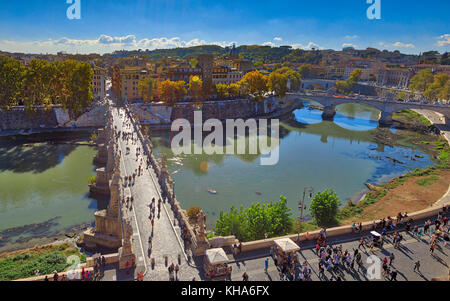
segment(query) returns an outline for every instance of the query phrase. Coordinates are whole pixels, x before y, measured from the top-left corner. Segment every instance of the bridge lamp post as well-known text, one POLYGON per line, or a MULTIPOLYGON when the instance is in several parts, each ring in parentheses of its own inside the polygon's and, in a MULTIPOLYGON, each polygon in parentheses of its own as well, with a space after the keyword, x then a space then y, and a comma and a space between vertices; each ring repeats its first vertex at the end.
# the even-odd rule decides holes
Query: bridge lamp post
POLYGON ((306 207, 304 203, 306 195, 310 201, 313 197, 314 192, 314 188, 312 187, 306 187, 305 189, 304 187, 303 197, 299 202, 298 209, 299 207, 300 213, 299 219, 298 236, 298 242, 300 242, 300 239, 301 225, 303 221, 303 211, 306 210, 306 207))

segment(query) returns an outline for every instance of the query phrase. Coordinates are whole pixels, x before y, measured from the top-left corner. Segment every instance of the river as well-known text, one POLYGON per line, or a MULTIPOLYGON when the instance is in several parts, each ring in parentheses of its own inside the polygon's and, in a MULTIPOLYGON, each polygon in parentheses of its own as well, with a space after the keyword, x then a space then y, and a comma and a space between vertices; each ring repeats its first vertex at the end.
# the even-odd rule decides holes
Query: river
MULTIPOLYGON (((68 232, 76 232, 80 225, 91 225, 94 220, 94 212, 98 209, 97 201, 88 197, 88 177, 95 175, 95 168, 93 164, 93 159, 97 151, 95 147, 66 144, 69 137, 71 142, 74 135, 68 133, 63 144, 48 143, 50 141, 55 142, 55 135, 49 135, 43 138, 34 136, 27 138, 7 137, 0 139, 0 250, 15 248, 19 245, 26 245, 31 239, 43 239, 64 234, 68 232)), ((58 141, 65 134, 61 133, 57 135, 58 141)))
POLYGON ((378 128, 379 111, 369 106, 354 104, 346 104, 338 106, 334 122, 322 121, 320 110, 309 107, 310 103, 304 101, 305 107, 280 120, 281 124, 280 128, 279 163, 274 166, 260 166, 259 155, 174 155, 170 148, 170 131, 152 131, 151 135, 155 152, 160 158, 163 153, 167 156, 168 168, 175 182, 175 192, 184 209, 194 206, 202 207, 207 216, 209 226, 213 225, 221 210, 227 211, 231 207, 250 206, 252 202, 265 202, 278 200, 280 195, 286 196, 294 217, 299 215, 298 204, 305 187, 312 186, 315 192, 330 188, 338 194, 343 205, 349 200, 358 201, 366 191, 365 183, 382 184, 413 169, 426 167, 434 164, 427 153, 410 143, 404 138, 417 133, 394 129, 378 128), (209 189, 217 191, 217 195, 209 194, 209 189), (394 140, 386 138, 392 136, 394 140))

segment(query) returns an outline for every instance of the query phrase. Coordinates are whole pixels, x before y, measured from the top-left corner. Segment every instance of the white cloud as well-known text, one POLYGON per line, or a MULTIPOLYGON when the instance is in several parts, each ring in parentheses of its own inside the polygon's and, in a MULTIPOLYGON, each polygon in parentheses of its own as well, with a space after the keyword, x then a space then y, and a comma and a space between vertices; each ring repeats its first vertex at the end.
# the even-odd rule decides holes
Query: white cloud
POLYGON ((262 46, 266 46, 275 47, 276 45, 272 42, 268 42, 270 41, 262 43, 262 46))
POLYGON ((292 48, 296 49, 311 50, 313 48, 321 50, 325 48, 313 42, 309 42, 308 45, 305 46, 305 45, 299 43, 291 45, 292 47, 292 48))
POLYGON ((415 45, 411 43, 408 43, 396 42, 392 44, 381 42, 379 42, 379 45, 386 48, 415 48, 415 45))
POLYGON ((350 43, 343 43, 342 47, 344 48, 348 47, 352 47, 356 49, 358 48, 358 46, 350 43))
POLYGON ((437 43, 438 46, 442 47, 450 45, 450 34, 445 34, 439 37, 439 41, 437 43))
POLYGON ((114 37, 106 35, 101 35, 98 39, 88 40, 90 39, 82 40, 72 39, 64 37, 56 40, 36 41, 22 42, 6 40, 0 41, 0 49, 5 51, 16 52, 43 53, 55 53, 59 51, 64 51, 72 53, 90 53, 94 52, 101 53, 111 52, 117 50, 148 49, 152 50, 155 49, 198 46, 203 45, 216 45, 224 47, 231 46, 234 42, 219 41, 209 42, 197 38, 187 41, 185 41, 178 37, 169 38, 163 37, 150 39, 146 37, 138 41, 135 35, 130 35, 119 37, 114 37))
POLYGON ((277 41, 281 41, 284 40, 280 37, 275 37, 274 40, 277 41))
POLYGON ((406 44, 401 42, 397 42, 392 45, 392 46, 396 47, 405 48, 415 48, 415 45, 410 43, 408 44, 406 44))

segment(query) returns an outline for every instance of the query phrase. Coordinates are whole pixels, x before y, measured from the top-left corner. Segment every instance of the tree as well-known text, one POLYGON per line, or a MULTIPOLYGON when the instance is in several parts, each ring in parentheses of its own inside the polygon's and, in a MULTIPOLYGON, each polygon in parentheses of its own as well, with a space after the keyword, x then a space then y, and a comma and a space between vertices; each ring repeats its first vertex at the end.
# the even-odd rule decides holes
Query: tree
POLYGON ((276 72, 286 75, 290 83, 290 89, 293 91, 297 91, 299 90, 301 86, 302 78, 303 78, 300 72, 294 70, 294 69, 286 67, 282 67, 282 68, 276 70, 276 72))
POLYGON ((241 88, 239 83, 233 83, 228 86, 228 93, 230 97, 237 98, 240 96, 240 92, 241 88))
POLYGON ((235 235, 241 241, 249 241, 253 240, 264 239, 266 233, 270 237, 282 236, 288 234, 292 228, 294 220, 291 216, 291 210, 287 205, 287 199, 282 195, 279 201, 265 204, 257 203, 253 203, 250 208, 245 209, 242 207, 238 210, 233 206, 227 214, 221 211, 213 231, 217 235, 226 236, 235 235))
POLYGON ((446 93, 446 86, 448 87, 450 79, 450 76, 444 73, 442 73, 434 76, 434 82, 429 85, 424 93, 424 96, 429 100, 448 100, 449 98, 448 93, 446 93))
POLYGON ((19 61, 12 58, 6 56, 0 55, 0 109, 9 109, 13 106, 17 104, 20 96, 25 69, 24 65, 19 61))
POLYGON ((197 76, 191 76, 189 82, 188 87, 189 85, 189 93, 191 97, 195 100, 197 100, 201 98, 203 89, 203 81, 197 76))
POLYGON ((183 98, 186 94, 187 93, 184 81, 177 81, 175 82, 168 80, 161 82, 158 88, 161 101, 162 101, 171 106, 172 106, 183 98))
POLYGON ((267 76, 265 76, 258 71, 253 71, 246 74, 241 81, 250 94, 253 94, 258 100, 261 99, 268 90, 267 80, 267 76))
POLYGON ((278 96, 281 98, 285 98, 288 89, 287 88, 288 78, 286 75, 278 73, 279 72, 273 72, 269 75, 268 80, 268 86, 269 90, 273 91, 278 96))
POLYGON ((157 80, 151 77, 146 78, 139 81, 138 86, 139 91, 142 96, 144 101, 146 102, 150 102, 154 100, 157 93, 157 88, 158 84, 157 80))
POLYGON ((349 94, 352 89, 359 81, 362 73, 362 69, 355 69, 351 74, 349 78, 344 81, 337 81, 335 84, 336 90, 337 88, 338 93, 349 94))
POLYGON ((416 75, 411 78, 409 89, 413 91, 414 92, 419 92, 424 93, 427 89, 430 84, 434 82, 434 77, 431 69, 424 69, 419 71, 416 75))
POLYGON ((217 95, 220 99, 224 99, 228 94, 229 86, 225 84, 220 83, 216 85, 216 89, 217 95))
POLYGON ((328 189, 323 192, 319 191, 311 202, 310 209, 311 214, 317 224, 321 226, 326 226, 334 224, 336 221, 336 217, 338 212, 338 208, 340 204, 339 199, 336 194, 332 189, 328 190, 328 189))
POLYGON ((48 106, 52 104, 54 88, 56 81, 56 74, 54 71, 54 65, 45 60, 32 59, 30 62, 24 74, 22 101, 27 111, 31 111, 34 106, 48 106))
POLYGON ((302 79, 309 77, 311 73, 312 68, 311 67, 310 65, 302 65, 299 69, 298 71, 302 79))
POLYGON ((70 87, 70 97, 68 98, 66 103, 63 103, 64 108, 68 109, 69 116, 73 119, 75 119, 82 115, 85 109, 92 103, 93 97, 91 83, 94 73, 89 63, 85 62, 76 65, 73 75, 70 87))

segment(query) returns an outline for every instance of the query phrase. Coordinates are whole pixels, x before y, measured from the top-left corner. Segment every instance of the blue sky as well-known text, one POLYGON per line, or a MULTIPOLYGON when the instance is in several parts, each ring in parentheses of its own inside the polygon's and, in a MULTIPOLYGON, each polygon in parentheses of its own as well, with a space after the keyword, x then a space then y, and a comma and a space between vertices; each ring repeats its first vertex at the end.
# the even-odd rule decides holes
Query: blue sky
POLYGON ((417 53, 429 50, 450 51, 450 0, 381 0, 381 20, 369 20, 365 14, 370 5, 364 0, 240 0, 81 0, 81 20, 68 20, 66 10, 70 5, 64 0, 28 0, 24 1, 3 1, 0 5, 0 50, 41 53, 63 51, 74 53, 107 52, 119 49, 148 49, 209 44, 229 45, 234 42, 239 45, 246 44, 287 45, 307 49, 312 47, 339 49, 353 44, 357 48, 373 47, 392 50, 396 49, 406 53, 417 53))

